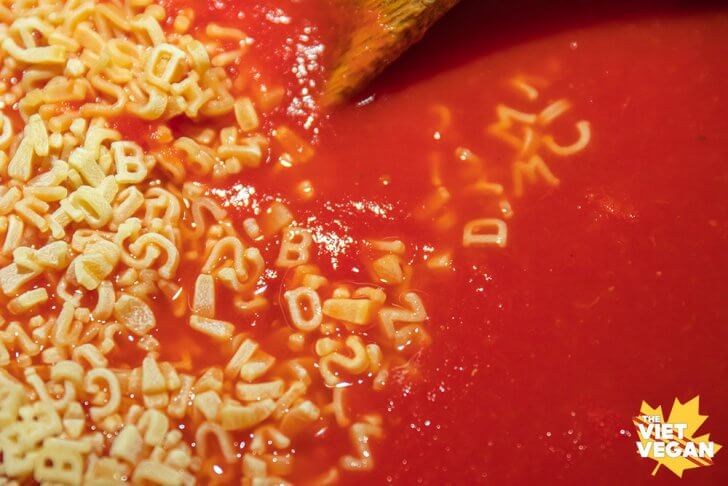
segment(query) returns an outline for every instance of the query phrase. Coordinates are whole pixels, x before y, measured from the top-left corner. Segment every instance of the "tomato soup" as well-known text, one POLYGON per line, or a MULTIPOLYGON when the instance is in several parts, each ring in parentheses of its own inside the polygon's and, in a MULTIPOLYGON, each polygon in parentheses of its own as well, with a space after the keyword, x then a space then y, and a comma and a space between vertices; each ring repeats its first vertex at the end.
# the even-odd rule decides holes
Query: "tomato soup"
POLYGON ((378 79, 343 107, 322 107, 318 100, 361 11, 343 2, 272 0, 178 0, 88 3, 3 7, 0 166, 0 481, 77 484, 104 480, 142 484, 390 484, 672 483, 721 484, 728 476, 723 455, 659 462, 640 457, 641 427, 654 414, 672 423, 685 403, 690 441, 708 433, 717 446, 728 440, 728 397, 726 393, 728 182, 725 85, 728 74, 728 11, 720 5, 647 2, 642 5, 520 2, 501 5, 464 0, 378 79))

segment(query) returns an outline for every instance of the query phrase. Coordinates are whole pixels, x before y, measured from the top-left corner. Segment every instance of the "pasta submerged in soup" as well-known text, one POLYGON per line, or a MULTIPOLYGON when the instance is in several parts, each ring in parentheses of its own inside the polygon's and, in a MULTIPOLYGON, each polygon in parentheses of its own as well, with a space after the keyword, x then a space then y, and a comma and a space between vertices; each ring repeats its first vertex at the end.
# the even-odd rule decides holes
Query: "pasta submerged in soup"
MULTIPOLYGON (((728 432, 721 415, 725 329, 726 194, 724 72, 728 25, 723 11, 661 13, 644 4, 645 19, 625 4, 629 18, 595 23, 579 17, 569 1, 559 8, 526 1, 527 9, 494 2, 462 2, 439 31, 397 63, 371 96, 331 114, 318 109, 316 100, 345 17, 314 0, 33 0, 0 3, 0 484, 358 484, 531 483, 553 477, 566 484, 582 484, 595 476, 645 478, 656 469, 635 455, 632 419, 642 401, 664 403, 700 394, 701 413, 711 414, 708 431, 721 443, 728 432)), ((713 483, 723 470, 712 467, 686 473, 713 483)), ((612 19, 600 7, 588 5, 589 19, 612 19)))
MULTIPOLYGON (((263 128, 267 113, 280 104, 281 89, 262 86, 235 74, 242 55, 252 47, 251 39, 242 30, 211 23, 191 34, 194 12, 190 8, 170 18, 162 6, 143 0, 115 2, 45 0, 0 7, 1 90, 0 173, 0 445, 3 479, 73 484, 125 481, 161 484, 226 483, 241 478, 245 484, 285 483, 292 474, 318 482, 335 481, 340 471, 367 471, 374 465, 370 444, 383 436, 382 416, 372 413, 351 414, 346 402, 350 386, 385 387, 390 370, 402 365, 428 342, 427 314, 421 297, 408 287, 413 271, 403 241, 368 240, 365 261, 369 282, 341 283, 310 262, 315 239, 286 204, 274 200, 247 218, 237 219, 213 196, 209 186, 258 167, 271 157, 282 167, 308 162, 315 152, 306 139, 285 125, 263 128), (311 442, 320 435, 335 435, 344 446, 321 457, 311 442), (191 352, 194 346, 205 348, 205 357, 191 352)), ((314 184, 306 179, 297 186, 302 199, 313 197, 314 184)))

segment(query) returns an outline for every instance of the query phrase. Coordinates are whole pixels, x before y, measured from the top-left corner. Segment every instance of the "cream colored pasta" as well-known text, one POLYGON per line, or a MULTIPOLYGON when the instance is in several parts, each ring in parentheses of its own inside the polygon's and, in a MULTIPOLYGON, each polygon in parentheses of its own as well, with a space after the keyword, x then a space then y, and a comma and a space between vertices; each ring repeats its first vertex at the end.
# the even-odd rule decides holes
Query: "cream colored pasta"
POLYGON ((307 332, 315 330, 321 323, 323 317, 320 299, 319 295, 314 291, 305 287, 301 287, 287 292, 283 295, 288 304, 288 309, 293 326, 302 331, 307 332))
MULTIPOLYGON (((341 469, 366 470, 372 465, 368 441, 382 435, 378 421, 349 411, 343 386, 352 378, 376 389, 390 362, 404 363, 426 335, 426 312, 416 294, 404 293, 407 310, 395 305, 414 272, 403 240, 370 240, 375 257, 364 262, 372 276, 371 283, 343 284, 316 269, 317 241, 283 200, 270 202, 239 219, 219 198, 214 185, 272 162, 278 169, 312 161, 316 149, 293 127, 281 125, 270 131, 265 114, 282 101, 286 89, 231 77, 225 68, 242 63, 255 44, 241 29, 212 24, 198 30, 193 8, 171 13, 152 1, 41 0, 0 6, 0 266, 0 483, 108 484, 126 481, 142 484, 204 484, 208 467, 217 463, 253 484, 287 484, 301 460, 293 451, 308 444, 321 426, 348 428, 354 439, 350 454, 332 458, 320 474, 327 481, 337 478, 341 469), (166 123, 174 117, 205 128, 178 128, 166 123), (128 119, 150 129, 124 130, 122 121, 128 119), (251 321, 270 326, 270 335, 252 330, 251 321), (202 342, 209 355, 200 357, 202 342)), ((569 155, 588 143, 588 130, 577 124, 578 141, 565 145, 544 138, 543 145, 556 155, 569 155)), ((316 198, 312 179, 295 186, 302 201, 316 198)), ((553 108, 544 119, 556 120, 553 108)))
MULTIPOLYGON (((575 126, 579 136, 574 143, 565 146, 558 144, 547 130, 572 107, 568 100, 560 99, 543 108, 538 114, 521 112, 505 105, 499 105, 496 109, 497 121, 488 127, 489 133, 516 149, 516 156, 513 162, 513 190, 516 197, 524 195, 524 181, 535 182, 538 178, 555 187, 559 181, 547 164, 540 149, 544 147, 553 154, 559 156, 571 156, 585 149, 591 138, 590 123, 583 120, 576 122, 575 126), (515 135, 520 132, 521 136, 515 135)), ((525 89, 532 101, 538 99, 538 91, 525 89)), ((516 87, 523 88, 528 86, 517 82, 516 87)))
POLYGON ((381 418, 377 417, 366 417, 365 421, 355 423, 350 426, 350 438, 356 455, 347 455, 341 458, 341 467, 346 470, 355 471, 370 470, 374 467, 371 451, 370 441, 374 439, 380 439, 383 435, 381 424, 381 418))
POLYGON ((288 268, 307 263, 310 258, 310 250, 313 240, 310 231, 301 228, 289 227, 283 233, 280 251, 275 264, 280 267, 288 268))
POLYGON ((482 246, 495 246, 502 247, 506 246, 507 240, 507 228, 506 223, 502 220, 494 218, 482 218, 484 219, 472 220, 466 224, 463 231, 463 246, 467 247, 482 246))

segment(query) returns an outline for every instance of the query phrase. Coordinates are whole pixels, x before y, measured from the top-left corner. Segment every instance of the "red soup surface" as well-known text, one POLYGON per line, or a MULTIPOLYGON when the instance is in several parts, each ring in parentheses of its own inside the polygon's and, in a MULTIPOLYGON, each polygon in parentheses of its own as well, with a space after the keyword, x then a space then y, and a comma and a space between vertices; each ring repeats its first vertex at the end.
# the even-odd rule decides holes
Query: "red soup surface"
MULTIPOLYGON (((720 6, 667 4, 593 6, 590 2, 485 2, 465 0, 381 78, 348 105, 327 111, 316 102, 347 33, 356 22, 351 7, 327 0, 163 0, 170 32, 178 12, 195 11, 191 32, 203 38, 209 23, 240 27, 253 42, 240 61, 224 66, 234 92, 255 89, 280 101, 262 115, 260 131, 274 138, 262 165, 222 180, 200 177, 240 230, 251 216, 263 220, 268 207, 284 204, 313 239, 310 277, 341 283, 325 299, 345 298, 377 277, 395 310, 424 304, 428 318, 396 318, 396 344, 368 350, 370 361, 379 351, 388 367, 386 385, 378 387, 375 365, 349 376, 344 365, 330 381, 319 376, 328 345, 347 356, 327 335, 343 341, 355 335, 372 346, 385 333, 370 315, 364 328, 340 325, 318 340, 291 330, 290 281, 305 280, 306 271, 275 267, 281 242, 278 235, 258 242, 266 267, 257 283, 270 308, 239 316, 230 293, 218 293, 218 315, 282 362, 309 350, 305 368, 315 376, 307 397, 322 410, 306 436, 266 456, 293 484, 322 484, 327 477, 344 484, 606 484, 679 483, 677 475, 638 454, 635 421, 645 402, 668 413, 676 398, 683 403, 699 395, 700 413, 709 417, 694 436, 709 432, 716 443, 728 442, 728 304, 728 163, 726 80, 728 73, 728 11, 720 6), (355 466, 342 467, 342 457, 354 457, 355 466), (296 162, 280 154, 294 147, 296 162)), ((163 309, 161 298, 154 304, 161 361, 184 362, 189 373, 226 365, 235 351, 232 339, 218 345, 163 309)), ((116 115, 109 123, 125 137, 182 165, 182 155, 154 134, 180 137, 207 126, 217 129, 235 123, 231 113, 208 122, 177 116, 165 122, 116 115)), ((197 473, 202 484, 233 484, 246 474, 239 463, 224 464, 214 452, 197 473)), ((728 484, 728 460, 719 452, 709 466, 686 471, 683 480, 693 484, 728 484)), ((180 267, 174 284, 191 294, 201 269, 192 264, 180 267)), ((144 356, 132 340, 110 358, 138 368, 144 356)), ((233 446, 238 460, 249 450, 251 431, 234 431, 233 446)), ((173 422, 191 442, 200 417, 173 422)))
MULTIPOLYGON (((328 18, 320 5, 282 1, 255 4, 251 18, 271 20, 270 12, 293 12, 291 24, 256 32, 276 55, 260 59, 261 74, 288 86, 286 108, 277 114, 315 142, 316 155, 309 163, 286 170, 266 168, 219 187, 216 194, 243 217, 274 199, 285 201, 313 232, 318 248, 315 260, 327 273, 352 282, 360 281, 360 242, 367 238, 399 238, 407 243, 410 262, 422 262, 444 251, 453 253, 452 271, 418 273, 412 284, 428 308, 431 344, 403 365, 382 393, 352 387, 347 401, 352 412, 376 411, 384 416, 384 437, 372 442, 374 470, 342 476, 350 484, 526 484, 538 481, 566 483, 634 484, 648 481, 656 463, 638 457, 634 421, 643 400, 668 411, 675 397, 684 402, 699 394, 701 413, 711 416, 703 428, 718 442, 728 440, 728 395, 725 390, 728 311, 725 304, 728 226, 728 155, 725 88, 728 71, 728 13, 718 8, 675 9, 650 5, 637 12, 618 6, 591 9, 573 1, 549 9, 522 2, 512 7, 464 2, 356 102, 325 115, 300 89, 319 90, 347 12, 328 18), (500 219, 507 223, 506 245, 463 247, 463 226, 480 218, 500 219), (295 194, 296 183, 308 179, 315 185, 316 198, 304 203, 295 194), (532 180, 514 164, 539 159, 532 180), (308 52, 315 59, 305 76, 297 71, 308 52), (512 127, 494 127, 500 117, 512 120, 512 127)), ((728 467, 719 454, 712 467, 685 473, 691 484, 718 484, 728 479, 728 467)), ((323 463, 347 442, 337 434, 324 435, 303 454, 323 463)), ((224 3, 205 5, 211 20, 246 8, 224 3)), ((663 466, 654 480, 677 483, 677 478, 663 466)))

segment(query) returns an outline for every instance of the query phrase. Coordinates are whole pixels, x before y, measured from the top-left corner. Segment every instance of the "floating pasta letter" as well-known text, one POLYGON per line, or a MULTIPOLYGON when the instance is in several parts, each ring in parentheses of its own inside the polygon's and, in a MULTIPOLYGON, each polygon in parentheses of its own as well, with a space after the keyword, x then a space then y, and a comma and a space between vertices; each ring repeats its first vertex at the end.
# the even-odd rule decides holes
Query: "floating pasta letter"
POLYGON ((576 123, 576 127, 579 137, 574 143, 564 146, 558 144, 550 134, 543 137, 542 142, 552 153, 561 156, 569 156, 579 152, 585 148, 589 144, 591 137, 590 123, 582 120, 576 123))
POLYGON ((321 323, 323 315, 319 295, 312 289, 305 287, 300 287, 293 290, 285 292, 284 297, 288 304, 288 308, 291 318, 293 326, 302 331, 309 332, 318 328, 321 323))
POLYGON ((502 220, 494 218, 484 218, 470 221, 464 226, 463 233, 463 246, 467 247, 486 246, 492 246, 505 247, 507 242, 507 224, 502 220))
POLYGON ((341 458, 340 464, 343 469, 353 471, 370 471, 374 466, 371 451, 370 440, 374 438, 380 439, 383 435, 380 417, 368 417, 369 420, 358 422, 352 425, 350 429, 350 437, 358 456, 348 455, 341 458))
POLYGON ((98 383, 104 383, 107 391, 107 396, 106 403, 102 406, 94 406, 89 409, 89 413, 92 420, 97 423, 116 412, 119 408, 121 404, 121 389, 118 379, 115 374, 106 368, 97 368, 88 372, 85 378, 85 388, 86 392, 93 395, 97 394, 102 390, 98 383))
POLYGON ((421 323, 428 317, 420 297, 416 293, 412 292, 408 292, 403 297, 404 301, 410 309, 395 307, 384 307, 379 312, 379 319, 381 323, 383 333, 390 338, 394 340, 397 329, 395 323, 401 322, 410 323, 421 323))
POLYGON ((134 142, 122 141, 112 143, 111 148, 116 166, 116 181, 121 184, 135 184, 144 180, 147 175, 147 168, 144 162, 142 148, 134 142))
POLYGON ((212 276, 208 274, 199 274, 196 280, 193 297, 192 308, 193 312, 201 317, 210 318, 214 317, 216 305, 214 280, 212 276))
POLYGON ((182 74, 186 57, 184 52, 171 44, 164 43, 154 47, 150 53, 145 66, 145 75, 147 80, 164 91, 169 91, 171 88, 171 84, 177 82, 182 74))
POLYGON ((26 49, 22 48, 10 37, 6 37, 2 43, 2 49, 6 51, 10 56, 22 62, 29 64, 63 64, 66 60, 66 49, 62 46, 57 46, 31 47, 26 49))
POLYGON ((138 262, 132 266, 139 268, 146 268, 150 266, 152 262, 160 256, 162 252, 166 254, 164 262, 158 269, 159 274, 162 278, 169 279, 173 278, 180 261, 179 249, 168 239, 158 233, 146 233, 138 238, 129 246, 129 250, 138 257, 138 262))
POLYGON ((84 220, 93 228, 100 228, 106 225, 111 219, 113 212, 110 204, 101 192, 89 186, 81 186, 68 197, 60 202, 61 207, 73 221, 79 222, 84 220))
POLYGON ((249 278, 250 277, 246 268, 245 261, 248 256, 253 257, 257 250, 253 249, 245 249, 242 242, 237 237, 229 236, 221 239, 214 246, 201 270, 204 273, 208 273, 213 275, 225 285, 235 291, 242 291, 245 283, 250 283, 249 278))
POLYGON ((66 448, 45 446, 39 452, 36 457, 35 462, 34 474, 33 478, 40 483, 75 484, 81 484, 82 482, 84 463, 83 457, 79 452, 66 448))
POLYGON ((349 350, 352 356, 348 356, 337 351, 326 355, 319 362, 320 373, 328 386, 335 386, 341 381, 335 368, 335 366, 353 375, 359 374, 367 370, 369 366, 368 354, 362 340, 359 336, 349 336, 344 343, 349 350))
POLYGON ((302 228, 290 227, 285 230, 282 238, 280 252, 275 264, 280 267, 288 268, 307 263, 310 257, 310 250, 313 240, 310 232, 302 228))
POLYGON ((138 336, 143 336, 150 332, 156 325, 156 319, 154 314, 149 305, 137 297, 130 295, 122 294, 114 305, 114 317, 127 329, 138 336))

